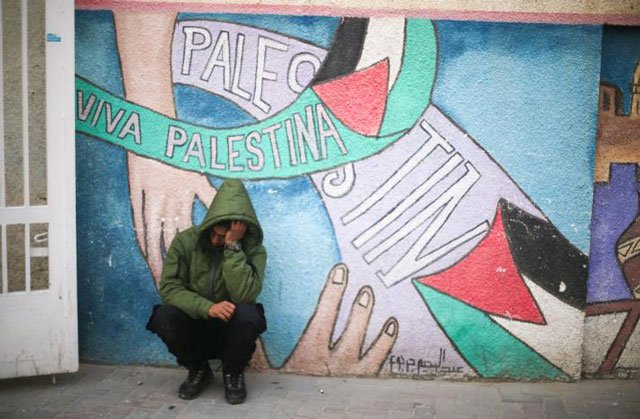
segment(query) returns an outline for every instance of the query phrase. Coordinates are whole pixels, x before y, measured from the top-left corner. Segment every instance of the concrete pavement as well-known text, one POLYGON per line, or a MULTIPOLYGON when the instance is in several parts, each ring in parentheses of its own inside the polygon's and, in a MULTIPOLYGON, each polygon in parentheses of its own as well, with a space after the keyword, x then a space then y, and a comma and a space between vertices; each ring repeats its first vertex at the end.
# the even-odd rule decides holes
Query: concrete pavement
POLYGON ((640 418, 640 380, 586 380, 576 383, 465 382, 409 380, 405 379, 375 379, 311 377, 269 373, 247 373, 248 399, 245 404, 234 406, 225 403, 220 373, 216 373, 214 381, 199 398, 192 401, 181 400, 176 396, 177 388, 187 374, 184 369, 135 366, 113 366, 82 364, 78 373, 58 375, 54 385, 51 376, 0 380, 0 418, 98 418, 102 417, 131 418, 200 418, 204 417, 231 418, 247 417, 256 418, 351 418, 355 417, 412 418, 640 418))

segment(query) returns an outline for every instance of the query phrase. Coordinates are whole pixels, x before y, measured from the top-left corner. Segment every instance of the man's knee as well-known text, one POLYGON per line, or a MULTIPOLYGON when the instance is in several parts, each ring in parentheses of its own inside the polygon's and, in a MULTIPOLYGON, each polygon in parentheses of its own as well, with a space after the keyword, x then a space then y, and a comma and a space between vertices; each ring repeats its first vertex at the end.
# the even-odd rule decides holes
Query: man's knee
POLYGON ((264 332, 266 329, 266 320, 264 314, 264 310, 261 304, 238 304, 236 307, 232 323, 233 327, 245 327, 249 326, 254 327, 258 334, 264 332))
POLYGON ((147 329, 163 337, 169 338, 181 330, 185 330, 193 320, 185 313, 177 307, 170 305, 157 305, 154 308, 151 316, 147 324, 147 329))

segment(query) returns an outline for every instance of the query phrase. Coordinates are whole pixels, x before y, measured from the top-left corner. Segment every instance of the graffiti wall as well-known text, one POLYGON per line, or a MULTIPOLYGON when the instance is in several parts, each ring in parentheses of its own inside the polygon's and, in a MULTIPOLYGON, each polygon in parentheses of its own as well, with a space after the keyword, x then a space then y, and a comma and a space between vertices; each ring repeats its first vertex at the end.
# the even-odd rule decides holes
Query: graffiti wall
POLYGON ((636 28, 605 27, 603 34, 603 47, 599 101, 591 249, 585 325, 584 360, 584 372, 605 375, 615 374, 620 376, 635 375, 640 371, 640 328, 637 323, 640 316, 640 278, 638 268, 638 212, 640 208, 638 204, 638 163, 640 159, 640 30, 636 28))
MULTIPOLYGON (((473 22, 403 18, 200 13, 142 10, 78 10, 76 14, 76 85, 78 274, 81 358, 87 361, 122 363, 173 363, 161 341, 144 329, 151 307, 160 301, 156 291, 164 254, 176 232, 199 223, 223 178, 243 179, 264 230, 269 259, 261 302, 265 305, 269 326, 254 357, 253 367, 308 374, 463 378, 570 379, 580 377, 585 303, 624 299, 632 306, 628 275, 621 271, 615 285, 587 283, 594 157, 602 43, 601 26, 473 22)), ((635 189, 635 172, 620 165, 618 181, 635 189)), ((616 304, 592 311, 611 313, 610 325, 625 322, 616 304)), ((624 193, 635 204, 634 191, 615 192, 605 184, 595 195, 624 193)), ((607 201, 603 221, 620 207, 607 201)), ((613 257, 619 233, 602 254, 613 257)), ((625 207, 631 218, 620 226, 624 232, 638 210, 625 207)))

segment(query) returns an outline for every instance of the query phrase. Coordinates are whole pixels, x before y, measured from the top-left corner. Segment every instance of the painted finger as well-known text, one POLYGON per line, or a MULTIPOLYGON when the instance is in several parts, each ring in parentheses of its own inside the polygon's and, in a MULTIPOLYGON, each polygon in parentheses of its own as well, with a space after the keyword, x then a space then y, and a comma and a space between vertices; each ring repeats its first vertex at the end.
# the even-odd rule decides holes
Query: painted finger
POLYGON ((155 245, 151 244, 151 250, 147 256, 147 262, 149 266, 152 275, 156 284, 156 287, 159 287, 162 274, 163 264, 162 258, 159 245, 155 245))
POLYGON ((172 240, 176 233, 176 229, 175 222, 173 218, 170 214, 166 214, 168 215, 161 219, 162 227, 162 247, 161 251, 164 250, 161 254, 165 255, 169 248, 172 240))
POLYGON ((212 202, 217 192, 217 190, 211 185, 206 177, 202 176, 201 182, 199 182, 199 186, 196 192, 197 196, 204 205, 208 208, 212 202))
POLYGON ((194 199, 193 195, 187 200, 179 200, 174 218, 175 228, 175 234, 185 230, 193 226, 193 220, 192 216, 194 199))
POLYGON ((144 208, 144 191, 137 180, 137 176, 133 174, 136 170, 135 159, 128 159, 129 184, 131 207, 135 233, 139 246, 144 257, 147 257, 147 245, 145 237, 145 227, 143 214, 144 208))
POLYGON ((146 223, 145 237, 147 245, 147 254, 146 258, 149 266, 158 285, 161 275, 163 261, 161 251, 162 227, 160 218, 152 212, 145 211, 145 225, 146 223))
POLYGON ((390 353, 397 339, 399 331, 398 320, 392 317, 386 321, 379 334, 373 342, 370 347, 361 360, 358 365, 356 374, 361 375, 374 376, 378 374, 383 365, 390 353))
POLYGON ((363 343, 367 330, 374 303, 374 295, 372 289, 368 286, 364 286, 360 290, 353 303, 352 307, 345 330, 336 344, 336 349, 339 355, 348 357, 352 359, 359 359, 363 343))
POLYGON ((340 303, 348 282, 348 270, 346 265, 340 263, 334 266, 330 272, 323 290, 319 298, 316 310, 302 336, 318 345, 327 343, 330 347, 331 336, 338 313, 340 303))
POLYGON ((191 226, 191 209, 193 205, 193 195, 189 194, 188 197, 178 197, 174 199, 168 199, 166 203, 166 207, 163 212, 164 227, 163 236, 165 249, 168 250, 176 234, 185 229, 184 224, 187 228, 191 226), (189 208, 189 211, 185 210, 185 206, 189 208))

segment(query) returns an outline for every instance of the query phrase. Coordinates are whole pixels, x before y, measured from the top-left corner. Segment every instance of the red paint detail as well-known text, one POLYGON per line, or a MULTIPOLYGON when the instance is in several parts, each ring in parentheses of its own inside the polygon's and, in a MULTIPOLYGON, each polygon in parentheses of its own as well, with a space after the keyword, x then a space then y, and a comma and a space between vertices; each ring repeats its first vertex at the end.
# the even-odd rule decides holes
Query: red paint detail
POLYGON ((500 208, 498 208, 494 223, 489 232, 472 252, 456 265, 442 272, 418 280, 420 282, 488 313, 508 318, 540 324, 546 323, 529 290, 518 272, 512 256, 504 228, 500 208))
POLYGON ((378 134, 383 119, 386 102, 389 71, 389 62, 387 58, 369 67, 339 78, 315 85, 313 90, 325 104, 329 107, 336 117, 352 130, 361 134, 373 136, 378 134))
POLYGON ((424 18, 436 20, 466 20, 537 23, 572 24, 609 24, 635 26, 640 25, 640 15, 627 13, 547 12, 531 12, 489 11, 477 9, 471 9, 463 10, 425 7, 415 8, 390 7, 380 8, 326 6, 319 5, 251 4, 243 3, 239 4, 227 3, 207 3, 184 0, 180 1, 160 0, 156 1, 144 0, 75 0, 75 9, 104 10, 134 10, 188 12, 266 13, 278 14, 335 16, 424 18))

